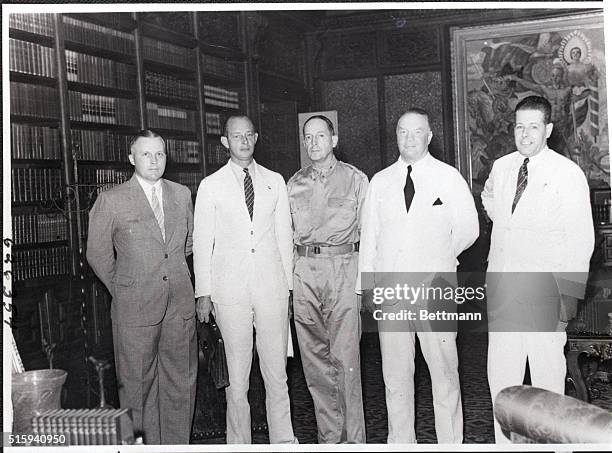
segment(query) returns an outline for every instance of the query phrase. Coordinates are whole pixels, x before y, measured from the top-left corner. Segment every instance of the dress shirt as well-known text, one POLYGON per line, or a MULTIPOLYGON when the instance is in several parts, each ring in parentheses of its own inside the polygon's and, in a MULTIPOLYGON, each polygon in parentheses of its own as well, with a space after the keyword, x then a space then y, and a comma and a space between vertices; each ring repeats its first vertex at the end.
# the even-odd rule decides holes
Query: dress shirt
POLYGON ((488 271, 534 271, 587 272, 594 245, 594 236, 588 183, 582 170, 575 163, 546 147, 530 159, 528 166, 528 184, 512 215, 511 207, 516 188, 518 173, 524 157, 517 151, 502 157, 494 162, 491 172, 481 195, 484 208, 493 222, 488 271))
MULTIPOLYGON (((245 167, 240 166, 230 159, 229 164, 230 162, 230 167, 240 186, 244 191, 244 186, 245 172, 243 171, 245 167)), ((248 169, 253 185, 253 189, 257 188, 256 187, 255 166, 255 162, 253 159, 250 164, 246 168, 248 169)))
POLYGON ((158 199, 161 208, 163 213, 163 187, 161 179, 157 180, 154 184, 151 184, 142 178, 137 174, 135 175, 140 185, 144 191, 150 206, 152 207, 152 187, 155 187, 156 195, 158 199))
POLYGON ((298 171, 289 181, 287 185, 294 230, 294 243, 298 245, 338 245, 354 243, 360 241, 360 217, 367 190, 368 180, 365 174, 351 165, 334 159, 327 169, 317 169, 312 165, 298 171))
MULTIPOLYGON (((465 180, 455 168, 436 159, 428 153, 425 157, 413 164, 411 174, 415 188, 415 194, 409 213, 405 207, 404 190, 408 164, 400 159, 374 176, 369 187, 363 214, 360 255, 360 273, 367 272, 454 272, 458 263, 457 256, 475 241, 479 233, 478 219, 472 194, 465 180)), ((356 289, 360 290, 360 280, 356 289)))

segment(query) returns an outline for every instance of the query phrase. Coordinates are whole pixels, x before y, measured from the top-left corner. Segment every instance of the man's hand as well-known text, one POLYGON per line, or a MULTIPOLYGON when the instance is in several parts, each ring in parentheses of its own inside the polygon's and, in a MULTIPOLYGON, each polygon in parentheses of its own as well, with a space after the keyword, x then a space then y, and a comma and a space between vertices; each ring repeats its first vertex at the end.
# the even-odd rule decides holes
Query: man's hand
POLYGON ((564 322, 568 322, 575 318, 577 314, 578 299, 572 296, 566 295, 561 295, 560 304, 560 310, 559 317, 560 321, 564 322))
POLYGON ((288 304, 288 315, 290 321, 293 317, 293 291, 291 290, 289 291, 288 304))
POLYGON ((196 313, 199 321, 207 323, 209 322, 209 316, 212 311, 214 316, 214 308, 212 303, 211 296, 202 296, 197 299, 196 304, 196 313))
POLYGON ((361 298, 361 309, 370 313, 373 313, 376 308, 376 304, 374 304, 373 299, 373 290, 371 289, 365 289, 362 291, 361 298))

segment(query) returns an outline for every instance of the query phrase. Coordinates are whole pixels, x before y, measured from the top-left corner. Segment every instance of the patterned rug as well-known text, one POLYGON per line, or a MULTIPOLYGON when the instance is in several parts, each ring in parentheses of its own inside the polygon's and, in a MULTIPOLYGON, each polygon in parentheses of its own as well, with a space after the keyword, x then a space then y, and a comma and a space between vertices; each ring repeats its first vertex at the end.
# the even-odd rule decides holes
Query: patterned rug
MULTIPOLYGON (((487 335, 482 333, 471 333, 459 335, 457 340, 459 357, 464 421, 464 443, 494 443, 492 408, 486 374, 487 335)), ((387 431, 387 419, 378 335, 372 332, 363 334, 361 345, 362 363, 362 380, 367 436, 367 443, 386 443, 387 431)), ((288 361, 288 374, 294 432, 301 444, 317 443, 316 424, 312 400, 307 389, 299 355, 288 361)), ((430 376, 423 357, 417 347, 415 378, 416 424, 417 442, 422 443, 436 443, 430 376)), ((612 388, 609 383, 599 382, 595 384, 593 404, 612 410, 612 388)), ((255 432, 253 436, 253 443, 268 443, 268 438, 266 432, 255 432)), ((224 437, 197 441, 206 444, 225 443, 224 437)), ((576 396, 572 386, 568 385, 566 393, 571 396, 576 396)))

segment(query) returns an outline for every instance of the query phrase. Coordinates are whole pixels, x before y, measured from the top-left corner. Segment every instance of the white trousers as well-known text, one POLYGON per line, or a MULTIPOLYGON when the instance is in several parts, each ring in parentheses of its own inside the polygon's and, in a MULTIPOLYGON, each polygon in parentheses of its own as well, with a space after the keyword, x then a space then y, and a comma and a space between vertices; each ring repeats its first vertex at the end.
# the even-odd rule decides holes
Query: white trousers
MULTIPOLYGON (((382 360, 383 375, 385 386, 389 430, 387 443, 416 443, 415 424, 414 372, 415 368, 415 332, 393 332, 379 331, 382 360)), ((456 332, 417 332, 422 353, 428 366, 431 377, 436 432, 438 443, 463 443, 463 422, 456 342, 456 332)))
POLYGON ((262 300, 252 297, 243 303, 232 305, 214 304, 216 320, 224 339, 230 384, 226 389, 227 410, 226 415, 228 444, 251 444, 251 424, 250 407, 247 396, 249 387, 249 379, 253 355, 253 322, 256 326, 256 344, 260 362, 260 367, 266 391, 266 411, 270 443, 297 443, 292 427, 286 369, 288 325, 288 300, 262 300))
MULTIPOLYGON (((564 346, 566 342, 566 332, 537 332, 533 333, 515 332, 490 332, 489 337, 487 371, 492 401, 495 405, 495 399, 500 391, 507 387, 523 384, 527 360, 529 361, 530 374, 532 386, 541 388, 561 394, 565 393, 566 360, 564 353, 564 346)), ((495 443, 511 443, 510 439, 502 431, 499 424, 494 417, 495 443)))

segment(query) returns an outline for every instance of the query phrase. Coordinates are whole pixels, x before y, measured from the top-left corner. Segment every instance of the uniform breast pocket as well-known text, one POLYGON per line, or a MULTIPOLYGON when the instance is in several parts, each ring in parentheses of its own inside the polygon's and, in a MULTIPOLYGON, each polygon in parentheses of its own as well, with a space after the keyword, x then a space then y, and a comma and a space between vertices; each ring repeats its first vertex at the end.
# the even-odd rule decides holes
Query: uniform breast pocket
POLYGON ((337 217, 342 220, 351 222, 355 219, 356 215, 357 208, 357 204, 356 200, 347 198, 328 198, 328 208, 333 211, 335 211, 337 217))
POLYGON ((311 229, 311 225, 309 213, 310 209, 310 204, 309 200, 292 200, 290 206, 292 219, 293 221, 294 227, 298 233, 302 234, 306 234, 311 229))

